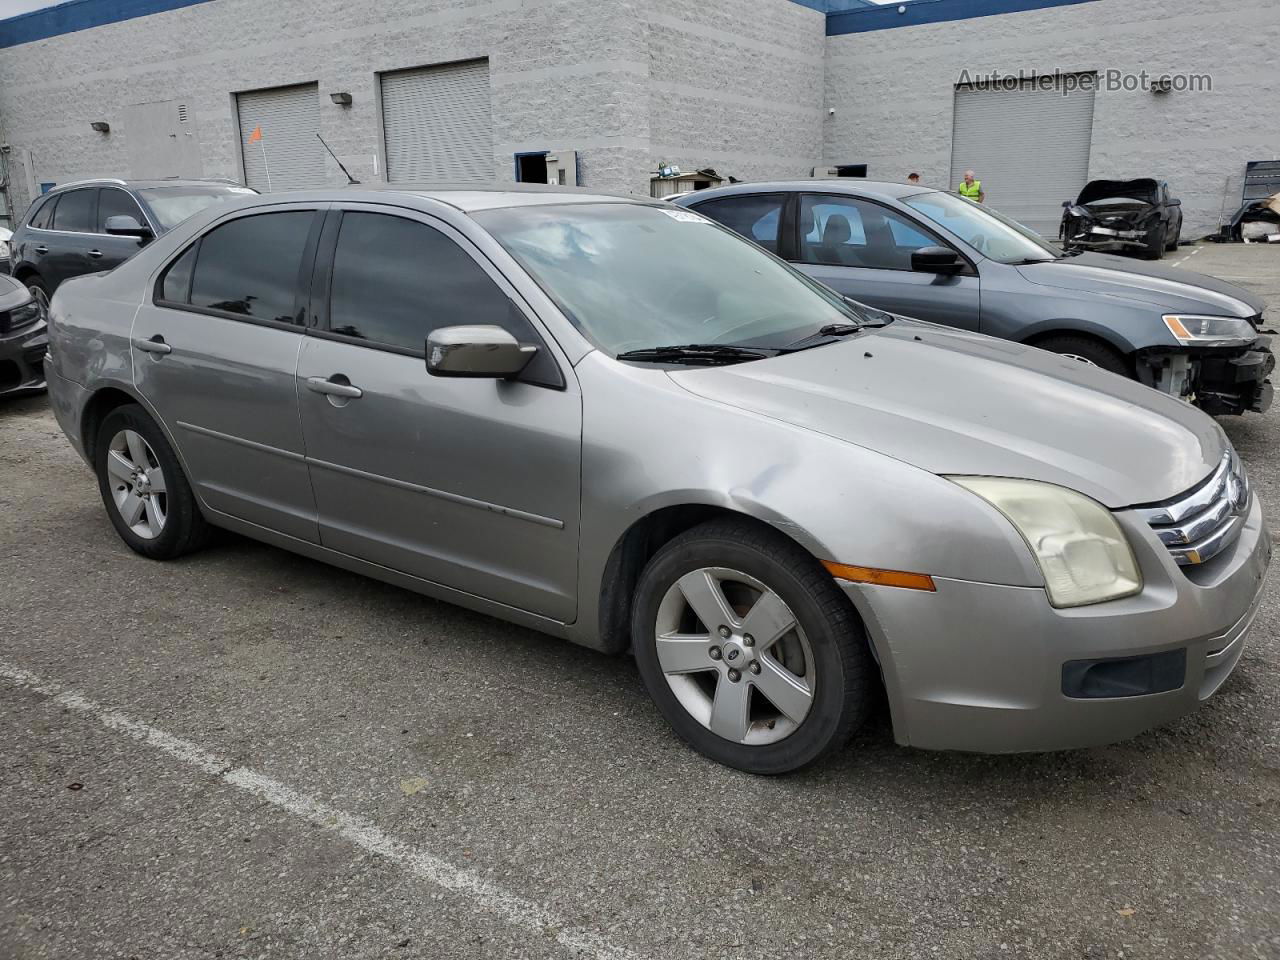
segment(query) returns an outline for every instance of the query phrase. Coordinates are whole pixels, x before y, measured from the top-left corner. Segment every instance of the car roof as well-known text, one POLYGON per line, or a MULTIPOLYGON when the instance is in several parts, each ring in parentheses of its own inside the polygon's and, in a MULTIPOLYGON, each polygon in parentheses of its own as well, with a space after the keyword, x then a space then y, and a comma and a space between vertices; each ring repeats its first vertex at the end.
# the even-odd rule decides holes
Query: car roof
POLYGON ((644 196, 615 195, 580 188, 535 184, 431 184, 427 185, 371 183, 263 194, 253 199, 251 205, 290 202, 335 202, 345 200, 376 199, 369 194, 405 205, 426 208, 431 204, 419 204, 424 200, 447 205, 465 213, 501 208, 559 204, 610 203, 630 203, 642 205, 660 205, 660 201, 644 196))
POLYGON ((72 189, 96 186, 116 186, 128 189, 149 189, 169 187, 214 186, 239 187, 243 188, 243 184, 228 179, 206 178, 172 178, 149 180, 129 180, 104 177, 102 178, 90 178, 59 184, 49 190, 50 194, 63 192, 72 189))
POLYGON ((904 183, 868 180, 861 178, 810 178, 801 180, 752 182, 700 190, 689 196, 702 200, 716 197, 769 192, 798 192, 841 193, 882 200, 899 200, 906 197, 937 191, 932 188, 904 183))

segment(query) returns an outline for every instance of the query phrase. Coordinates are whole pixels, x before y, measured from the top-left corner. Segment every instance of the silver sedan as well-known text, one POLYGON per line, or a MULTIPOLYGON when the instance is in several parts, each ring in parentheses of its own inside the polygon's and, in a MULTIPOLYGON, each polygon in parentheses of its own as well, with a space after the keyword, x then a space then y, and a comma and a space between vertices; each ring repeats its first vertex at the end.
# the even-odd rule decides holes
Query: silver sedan
POLYGON ((657 707, 683 739, 715 760, 759 774, 791 771, 845 744, 883 685, 898 742, 922 747, 990 751, 1044 750, 1119 740, 1190 711, 1222 684, 1240 658, 1272 549, 1260 507, 1225 433, 1205 414, 1145 386, 1028 346, 894 316, 845 299, 701 215, 666 204, 565 192, 338 190, 254 198, 195 216, 109 273, 66 281, 51 304, 48 380, 52 405, 69 440, 96 472, 107 514, 126 545, 147 558, 170 560, 200 546, 213 525, 611 653, 631 650, 657 707))

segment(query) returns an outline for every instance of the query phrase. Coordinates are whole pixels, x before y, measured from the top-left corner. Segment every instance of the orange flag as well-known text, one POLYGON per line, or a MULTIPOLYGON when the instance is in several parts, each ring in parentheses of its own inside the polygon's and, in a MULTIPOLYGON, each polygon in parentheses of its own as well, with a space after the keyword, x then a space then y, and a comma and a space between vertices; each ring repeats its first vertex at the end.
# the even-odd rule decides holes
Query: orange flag
POLYGON ((248 137, 248 143, 254 143, 260 141, 263 136, 260 125, 257 125, 248 137))

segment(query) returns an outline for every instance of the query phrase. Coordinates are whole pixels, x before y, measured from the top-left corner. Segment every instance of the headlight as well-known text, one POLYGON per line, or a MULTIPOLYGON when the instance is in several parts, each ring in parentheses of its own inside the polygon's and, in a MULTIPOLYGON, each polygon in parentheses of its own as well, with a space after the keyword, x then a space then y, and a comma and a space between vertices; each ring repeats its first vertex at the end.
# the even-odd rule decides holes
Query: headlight
POLYGON ((8 240, 0 240, 0 259, 9 259, 10 252, 8 240))
POLYGON ((983 498, 1008 518, 1030 547, 1043 574, 1050 603, 1059 608, 1086 605, 1131 595, 1142 590, 1142 578, 1129 543, 1113 515, 1098 503, 1074 491, 1051 484, 1027 480, 979 477, 950 477, 955 482, 983 498))
POLYGON ((1187 346, 1246 345, 1254 340, 1256 335, 1253 327, 1247 319, 1241 318, 1192 315, 1164 315, 1162 319, 1169 330, 1180 343, 1187 346))

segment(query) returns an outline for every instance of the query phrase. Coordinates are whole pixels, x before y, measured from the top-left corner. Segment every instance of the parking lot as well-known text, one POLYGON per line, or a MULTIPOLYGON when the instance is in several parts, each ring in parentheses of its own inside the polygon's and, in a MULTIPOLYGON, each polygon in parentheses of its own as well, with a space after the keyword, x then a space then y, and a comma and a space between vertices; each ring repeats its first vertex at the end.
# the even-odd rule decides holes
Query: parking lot
MULTIPOLYGON (((894 746, 884 708, 837 759, 784 779, 754 778, 714 764, 681 745, 651 705, 630 659, 608 657, 233 536, 177 563, 154 564, 131 553, 108 524, 92 475, 64 440, 42 396, 0 404, 0 957, 194 957, 985 958, 1280 958, 1280 611, 1273 568, 1268 594, 1238 671, 1215 698, 1186 720, 1119 745, 1054 755, 992 756, 928 753, 894 746)), ((1167 261, 1257 289, 1280 321, 1280 247, 1184 246, 1167 261)), ((1280 515, 1280 411, 1223 421, 1272 517, 1280 515)))

